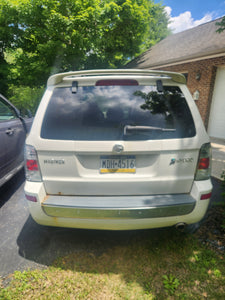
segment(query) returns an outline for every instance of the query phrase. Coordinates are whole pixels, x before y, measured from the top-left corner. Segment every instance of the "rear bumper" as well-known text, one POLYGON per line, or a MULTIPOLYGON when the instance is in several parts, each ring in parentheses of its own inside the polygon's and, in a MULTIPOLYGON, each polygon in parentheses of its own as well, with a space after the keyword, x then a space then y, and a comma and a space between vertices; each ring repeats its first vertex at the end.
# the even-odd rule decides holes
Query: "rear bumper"
POLYGON ((30 211, 32 216, 37 223, 44 225, 66 227, 94 229, 122 230, 152 228, 172 226, 178 223, 184 223, 191 224, 200 221, 205 215, 210 199, 200 200, 202 194, 209 193, 212 189, 211 180, 194 182, 191 193, 187 194, 161 195, 133 196, 109 196, 105 197, 83 196, 60 196, 46 195, 43 183, 38 183, 26 182, 25 189, 25 194, 38 200, 35 202, 28 201, 30 211))
POLYGON ((178 195, 165 195, 143 196, 133 196, 99 197, 85 197, 77 196, 79 197, 67 196, 47 196, 41 205, 43 210, 48 216, 68 218, 97 219, 134 219, 157 218, 185 215, 190 213, 194 209, 196 202, 192 196, 184 194, 180 194, 178 195))

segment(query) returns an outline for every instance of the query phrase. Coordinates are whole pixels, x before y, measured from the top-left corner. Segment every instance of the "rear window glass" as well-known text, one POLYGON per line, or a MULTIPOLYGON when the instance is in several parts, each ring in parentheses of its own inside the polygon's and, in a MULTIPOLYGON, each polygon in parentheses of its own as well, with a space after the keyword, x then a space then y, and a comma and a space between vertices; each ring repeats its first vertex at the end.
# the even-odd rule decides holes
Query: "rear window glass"
POLYGON ((44 118, 41 131, 41 137, 46 139, 67 140, 95 141, 108 140, 138 140, 161 139, 170 139, 192 137, 195 135, 195 128, 191 113, 184 97, 181 91, 178 87, 164 86, 163 92, 157 92, 156 86, 132 86, 96 86, 78 87, 76 93, 72 93, 72 88, 68 87, 55 88, 47 108, 44 118))

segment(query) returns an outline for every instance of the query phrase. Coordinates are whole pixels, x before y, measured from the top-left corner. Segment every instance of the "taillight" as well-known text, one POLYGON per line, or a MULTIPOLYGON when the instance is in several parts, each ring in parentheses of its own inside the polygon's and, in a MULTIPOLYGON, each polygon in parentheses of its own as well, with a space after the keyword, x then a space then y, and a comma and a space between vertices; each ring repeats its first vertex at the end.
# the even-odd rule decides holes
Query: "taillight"
POLYGON ((29 145, 25 145, 25 167, 26 179, 29 181, 39 182, 42 181, 41 174, 38 162, 37 153, 34 147, 29 145))
POLYGON ((27 160, 26 163, 26 168, 30 171, 38 171, 38 164, 36 160, 27 160))
POLYGON ((208 144, 203 144, 200 150, 199 155, 197 167, 195 178, 195 180, 205 180, 210 178, 211 172, 211 147, 210 143, 206 143, 208 144))
POLYGON ((200 159, 198 163, 198 169, 204 170, 202 169, 208 169, 210 165, 210 158, 208 157, 206 158, 200 158, 200 159))

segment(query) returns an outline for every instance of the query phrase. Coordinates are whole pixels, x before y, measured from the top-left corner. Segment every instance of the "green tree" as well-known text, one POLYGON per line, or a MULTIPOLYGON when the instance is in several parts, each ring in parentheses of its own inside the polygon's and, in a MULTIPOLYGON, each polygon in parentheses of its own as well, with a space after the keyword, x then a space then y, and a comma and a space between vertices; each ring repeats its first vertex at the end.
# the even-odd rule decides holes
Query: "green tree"
POLYGON ((1 40, 0 43, 0 93, 5 94, 7 90, 7 85, 8 69, 8 65, 4 58, 3 49, 2 50, 1 40))
POLYGON ((12 48, 15 47, 15 38, 18 34, 18 27, 11 24, 17 24, 18 22, 17 15, 16 11, 8 1, 2 0, 1 0, 0 5, 0 93, 5 94, 8 88, 8 83, 9 67, 7 62, 5 58, 5 52, 8 47, 12 48))
POLYGON ((45 84, 49 75, 57 72, 82 69, 103 68, 113 68, 122 66, 130 59, 138 55, 163 38, 168 34, 167 25, 169 21, 162 5, 148 0, 47 0, 2 0, 0 16, 4 22, 4 32, 9 32, 6 37, 2 34, 5 45, 9 48, 13 48, 13 59, 10 65, 11 79, 14 83, 25 85, 32 87, 45 84))
POLYGON ((216 23, 217 27, 218 25, 219 27, 217 30, 218 33, 220 33, 224 31, 225 29, 225 16, 224 16, 221 21, 216 23))
POLYGON ((19 109, 22 114, 26 114, 28 110, 34 115, 36 111, 42 96, 43 96, 44 91, 44 87, 37 87, 39 88, 33 87, 33 88, 26 86, 21 86, 17 87, 12 84, 9 88, 8 95, 11 102, 19 109))

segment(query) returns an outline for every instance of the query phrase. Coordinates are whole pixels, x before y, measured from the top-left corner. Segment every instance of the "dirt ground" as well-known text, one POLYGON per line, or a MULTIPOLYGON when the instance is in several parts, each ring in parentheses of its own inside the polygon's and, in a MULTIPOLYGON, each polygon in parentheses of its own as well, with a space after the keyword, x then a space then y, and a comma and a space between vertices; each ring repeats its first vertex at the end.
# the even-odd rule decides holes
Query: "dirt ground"
POLYGON ((212 206, 209 210, 208 215, 206 221, 202 224, 200 228, 195 234, 200 241, 208 246, 212 249, 219 253, 224 254, 225 252, 225 204, 223 205, 218 205, 212 206))

